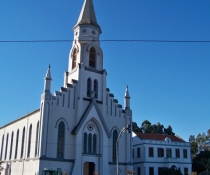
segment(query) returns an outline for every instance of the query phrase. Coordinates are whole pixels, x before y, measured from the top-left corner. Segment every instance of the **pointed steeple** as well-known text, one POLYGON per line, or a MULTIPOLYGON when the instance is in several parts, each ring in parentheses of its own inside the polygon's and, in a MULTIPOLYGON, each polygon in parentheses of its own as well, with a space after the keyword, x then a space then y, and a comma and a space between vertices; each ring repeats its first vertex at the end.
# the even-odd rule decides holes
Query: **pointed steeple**
POLYGON ((52 80, 50 70, 50 65, 49 65, 46 75, 44 79, 44 93, 49 93, 51 88, 51 82, 52 80))
POLYGON ((124 97, 126 98, 130 98, 128 89, 128 85, 126 88, 125 95, 124 97))
POLYGON ((128 85, 126 88, 124 99, 124 104, 125 110, 128 109, 130 110, 130 97, 128 89, 128 85))
POLYGON ((51 80, 52 80, 50 70, 50 64, 49 66, 45 77, 45 81, 46 79, 51 80))
POLYGON ((95 13, 94 6, 92 0, 85 0, 81 11, 80 14, 79 18, 77 22, 77 23, 74 28, 79 25, 90 24, 94 26, 99 28, 100 29, 100 33, 101 31, 100 26, 98 25, 95 13))

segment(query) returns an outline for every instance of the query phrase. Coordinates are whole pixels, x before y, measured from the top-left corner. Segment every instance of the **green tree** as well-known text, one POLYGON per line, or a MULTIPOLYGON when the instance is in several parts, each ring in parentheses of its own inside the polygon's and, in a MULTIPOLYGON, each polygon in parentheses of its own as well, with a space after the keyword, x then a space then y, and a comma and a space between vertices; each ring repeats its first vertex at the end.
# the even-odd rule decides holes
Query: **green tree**
POLYGON ((143 133, 152 133, 152 129, 153 129, 151 124, 152 123, 147 120, 146 120, 144 121, 143 121, 141 126, 143 133))
POLYGON ((169 125, 168 127, 164 129, 164 133, 167 135, 175 135, 175 133, 173 131, 172 127, 169 125))
POLYGON ((138 127, 137 123, 136 122, 132 122, 132 128, 134 132, 142 132, 142 129, 138 127))
POLYGON ((206 150, 204 151, 200 151, 200 153, 196 155, 197 156, 193 158, 192 165, 192 170, 198 173, 206 171, 210 171, 210 151, 206 150))
POLYGON ((176 167, 170 167, 172 168, 163 167, 165 168, 161 169, 159 175, 183 175, 180 170, 175 168, 176 167))

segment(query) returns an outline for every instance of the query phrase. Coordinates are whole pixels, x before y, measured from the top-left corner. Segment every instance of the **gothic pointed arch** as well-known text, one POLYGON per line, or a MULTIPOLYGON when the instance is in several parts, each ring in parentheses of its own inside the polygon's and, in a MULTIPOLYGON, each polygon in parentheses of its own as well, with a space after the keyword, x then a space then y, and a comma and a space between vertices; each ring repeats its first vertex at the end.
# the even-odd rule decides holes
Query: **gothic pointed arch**
POLYGON ((25 135, 25 127, 23 128, 22 137, 21 150, 20 158, 23 158, 24 149, 25 135))
POLYGON ((95 78, 93 85, 94 84, 95 97, 98 98, 98 82, 95 78))
POLYGON ((87 96, 90 97, 91 97, 91 92, 92 86, 92 82, 91 78, 88 78, 87 81, 87 96))
POLYGON ((32 132, 32 124, 31 124, 29 129, 28 142, 28 146, 27 157, 30 157, 31 150, 31 146, 32 132))
POLYGON ((113 142, 112 147, 113 145, 112 150, 112 156, 113 162, 116 162, 116 143, 118 136, 118 131, 115 129, 114 128, 112 140, 113 142))
POLYGON ((36 135, 35 148, 35 156, 39 155, 38 154, 38 142, 39 128, 39 121, 37 122, 36 135))
POLYGON ((76 67, 77 63, 77 53, 78 53, 76 48, 74 48, 72 58, 72 69, 74 69, 76 67))
POLYGON ((62 121, 63 121, 65 125, 67 130, 69 130, 69 126, 68 123, 65 118, 62 117, 60 118, 56 121, 55 128, 57 128, 59 123, 62 121))
POLYGON ((15 153, 14 159, 17 159, 18 150, 18 146, 19 136, 19 128, 17 131, 16 140, 15 153))
POLYGON ((6 139, 6 144, 5 151, 5 155, 4 160, 6 160, 7 156, 7 150, 8 144, 9 134, 8 132, 6 139))
POLYGON ((64 154, 65 142, 65 125, 63 121, 61 121, 58 126, 58 131, 57 146, 57 157, 60 158, 64 158, 64 154))
POLYGON ((89 66, 91 67, 96 68, 96 51, 94 47, 91 47, 91 48, 89 52, 89 66))
POLYGON ((87 133, 85 131, 83 141, 83 152, 86 153, 87 153, 87 133))
POLYGON ((4 143, 4 136, 3 134, 2 138, 1 151, 0 160, 2 160, 3 151, 4 143))
POLYGON ((10 154, 9 159, 13 158, 12 157, 13 143, 14 132, 12 131, 11 139, 10 146, 10 154))

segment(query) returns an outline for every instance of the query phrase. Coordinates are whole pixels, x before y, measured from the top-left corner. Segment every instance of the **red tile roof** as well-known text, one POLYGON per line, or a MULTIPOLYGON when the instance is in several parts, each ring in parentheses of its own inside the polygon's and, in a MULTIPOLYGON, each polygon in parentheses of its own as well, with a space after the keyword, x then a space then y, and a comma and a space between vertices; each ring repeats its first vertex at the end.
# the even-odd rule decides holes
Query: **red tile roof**
POLYGON ((178 142, 185 142, 183 139, 177 136, 167 135, 158 134, 144 133, 136 132, 135 134, 142 139, 155 140, 163 140, 161 141, 165 140, 166 136, 167 137, 171 139, 171 141, 178 142))

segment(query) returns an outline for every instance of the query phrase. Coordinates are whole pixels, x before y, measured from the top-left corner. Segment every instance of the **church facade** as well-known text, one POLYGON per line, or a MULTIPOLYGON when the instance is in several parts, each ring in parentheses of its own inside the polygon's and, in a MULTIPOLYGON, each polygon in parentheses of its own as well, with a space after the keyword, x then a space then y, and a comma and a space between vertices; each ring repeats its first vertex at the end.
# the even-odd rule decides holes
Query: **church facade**
MULTIPOLYGON (((44 81, 44 90, 41 96, 40 108, 0 128, 0 159, 3 163, 4 170, 1 174, 10 175, 36 175, 41 174, 44 168, 53 169, 60 168, 67 171, 69 175, 90 175, 94 170, 106 175, 116 174, 116 140, 121 130, 127 125, 132 125, 132 111, 130 108, 130 97, 127 87, 124 98, 124 107, 118 103, 118 101, 106 86, 107 73, 103 66, 103 53, 100 44, 99 37, 102 32, 100 27, 97 22, 92 0, 85 0, 77 23, 73 28, 74 40, 69 56, 69 60, 68 71, 64 73, 64 84, 59 91, 51 92, 51 84, 52 80, 50 66, 47 71, 44 81)), ((123 133, 119 141, 118 152, 120 152, 118 159, 121 173, 133 169, 131 153, 132 147, 132 134, 123 133)))

